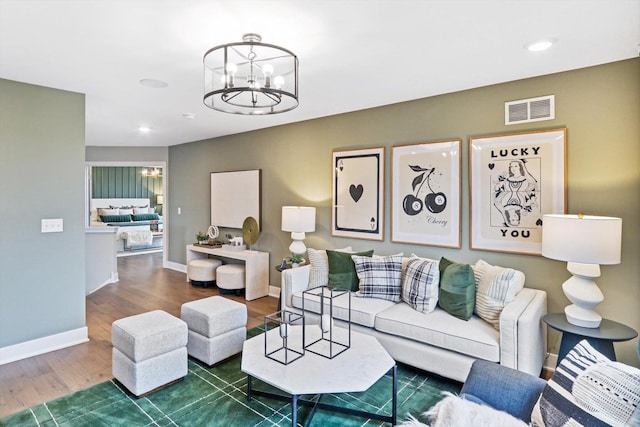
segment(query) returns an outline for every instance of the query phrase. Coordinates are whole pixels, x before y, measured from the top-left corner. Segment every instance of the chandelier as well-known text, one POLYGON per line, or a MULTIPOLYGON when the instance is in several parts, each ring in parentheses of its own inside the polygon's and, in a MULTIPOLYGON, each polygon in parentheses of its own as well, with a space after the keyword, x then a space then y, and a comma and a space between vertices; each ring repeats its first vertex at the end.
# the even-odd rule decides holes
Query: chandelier
POLYGON ((156 167, 155 166, 152 170, 144 169, 141 171, 141 175, 144 177, 157 178, 162 177, 162 174, 160 170, 156 167))
POLYGON ((285 112, 298 107, 298 57, 290 51, 274 45, 261 43, 261 36, 253 33, 243 35, 243 42, 231 43, 214 47, 206 52, 203 59, 204 67, 204 94, 203 101, 206 106, 215 110, 229 113, 249 115, 264 115, 285 112))

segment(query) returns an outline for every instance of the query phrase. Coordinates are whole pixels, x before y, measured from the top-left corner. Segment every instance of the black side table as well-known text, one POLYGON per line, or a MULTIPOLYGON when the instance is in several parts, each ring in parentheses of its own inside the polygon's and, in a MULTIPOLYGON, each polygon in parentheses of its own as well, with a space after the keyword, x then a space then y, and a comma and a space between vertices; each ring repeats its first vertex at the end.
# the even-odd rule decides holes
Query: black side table
POLYGON ((590 345, 614 362, 616 359, 613 342, 629 341, 639 335, 634 329, 620 323, 603 318, 598 328, 587 328, 574 325, 568 322, 564 313, 554 313, 543 316, 543 321, 552 328, 563 333, 558 358, 558 364, 576 344, 585 338, 590 345))

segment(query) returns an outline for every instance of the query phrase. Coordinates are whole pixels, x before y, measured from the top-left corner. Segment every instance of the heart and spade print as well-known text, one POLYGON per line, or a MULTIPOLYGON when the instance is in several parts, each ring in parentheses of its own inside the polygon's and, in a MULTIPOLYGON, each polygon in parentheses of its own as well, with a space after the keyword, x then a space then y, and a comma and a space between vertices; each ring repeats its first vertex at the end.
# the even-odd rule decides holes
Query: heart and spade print
POLYGON ((377 149, 367 149, 345 152, 334 152, 334 182, 333 235, 342 235, 352 237, 358 237, 363 233, 374 236, 366 238, 375 238, 379 235, 382 236, 381 228, 382 202, 381 197, 382 173, 382 152, 377 149))

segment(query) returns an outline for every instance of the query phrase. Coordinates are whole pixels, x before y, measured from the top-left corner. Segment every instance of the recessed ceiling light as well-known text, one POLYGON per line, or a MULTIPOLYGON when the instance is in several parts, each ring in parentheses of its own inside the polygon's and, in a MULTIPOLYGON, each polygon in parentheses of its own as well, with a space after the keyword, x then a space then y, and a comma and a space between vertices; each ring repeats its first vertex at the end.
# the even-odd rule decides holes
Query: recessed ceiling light
POLYGON ((152 130, 148 127, 144 126, 140 126, 138 129, 140 133, 148 133, 152 130))
POLYGON ((195 118, 195 114, 193 113, 184 113, 183 112, 182 117, 186 119, 190 119, 190 120, 195 118))
POLYGON ((157 79, 146 78, 140 80, 139 83, 143 86, 150 88, 164 88, 168 86, 168 83, 157 79))
POLYGON ((551 46, 557 42, 557 40, 552 38, 546 38, 548 39, 538 40, 528 43, 524 46, 528 51, 534 52, 543 51, 550 48, 551 46))

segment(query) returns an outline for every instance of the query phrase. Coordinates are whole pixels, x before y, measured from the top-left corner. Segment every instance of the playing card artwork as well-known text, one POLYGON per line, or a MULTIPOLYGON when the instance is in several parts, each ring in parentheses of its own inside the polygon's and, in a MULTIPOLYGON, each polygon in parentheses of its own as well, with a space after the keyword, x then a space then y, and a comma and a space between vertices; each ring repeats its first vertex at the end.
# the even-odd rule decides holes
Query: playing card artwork
POLYGON ((382 240, 383 184, 383 148, 334 152, 333 159, 333 186, 333 235, 349 237, 355 237, 382 240))
POLYGON ((470 163, 471 191, 471 249, 480 249, 531 254, 541 254, 542 215, 549 213, 564 213, 566 208, 566 158, 566 129, 498 136, 471 138, 470 163))

